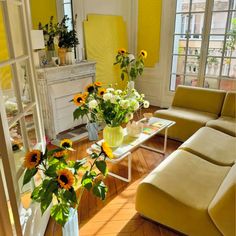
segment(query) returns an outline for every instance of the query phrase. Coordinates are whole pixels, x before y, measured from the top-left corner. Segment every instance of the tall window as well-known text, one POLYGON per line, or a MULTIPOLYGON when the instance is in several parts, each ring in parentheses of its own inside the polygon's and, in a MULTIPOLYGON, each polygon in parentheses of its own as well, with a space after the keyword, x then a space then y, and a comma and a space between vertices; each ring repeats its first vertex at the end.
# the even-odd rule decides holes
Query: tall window
POLYGON ((68 29, 71 30, 73 29, 73 15, 72 0, 57 0, 58 16, 60 21, 65 15, 70 19, 66 22, 67 23, 68 29))
POLYGON ((236 0, 177 0, 176 7, 175 28, 173 40, 172 65, 171 72, 170 90, 174 91, 176 87, 180 84, 228 90, 236 90, 236 4, 236 0))

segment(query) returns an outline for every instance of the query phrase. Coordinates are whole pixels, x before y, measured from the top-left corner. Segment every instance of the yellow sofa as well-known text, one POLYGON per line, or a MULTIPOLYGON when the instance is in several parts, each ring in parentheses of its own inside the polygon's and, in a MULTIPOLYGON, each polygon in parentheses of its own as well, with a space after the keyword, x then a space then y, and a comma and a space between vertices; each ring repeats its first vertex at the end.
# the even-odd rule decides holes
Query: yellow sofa
POLYGON ((184 150, 177 150, 168 157, 141 182, 138 187, 136 197, 136 210, 142 215, 147 218, 158 222, 185 234, 193 236, 215 236, 219 235, 234 236, 235 230, 235 202, 236 180, 236 164, 232 167, 215 165, 195 155, 184 150))
POLYGON ((236 136, 236 92, 228 92, 226 95, 222 110, 221 115, 218 119, 209 121, 207 122, 206 126, 208 126, 221 131, 230 135, 235 136, 236 136))
POLYGON ((236 138, 224 133, 209 127, 202 127, 180 146, 179 148, 192 153, 208 161, 218 165, 227 166, 232 166, 236 161, 236 138))
POLYGON ((169 137, 177 140, 184 141, 186 140, 194 133, 200 128, 206 125, 210 120, 214 120, 218 118, 221 112, 222 107, 226 93, 225 91, 193 87, 185 86, 178 86, 171 106, 169 109, 163 110, 159 110, 155 112, 155 116, 166 119, 172 120, 177 123, 169 129, 168 134, 169 137))

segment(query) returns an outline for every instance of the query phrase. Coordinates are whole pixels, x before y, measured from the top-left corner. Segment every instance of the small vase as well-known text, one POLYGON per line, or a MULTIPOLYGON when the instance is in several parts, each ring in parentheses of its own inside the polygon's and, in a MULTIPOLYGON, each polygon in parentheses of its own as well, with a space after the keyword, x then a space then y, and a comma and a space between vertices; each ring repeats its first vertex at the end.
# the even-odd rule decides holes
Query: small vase
POLYGON ((47 54, 47 58, 48 62, 51 62, 53 57, 55 57, 56 53, 55 50, 47 50, 46 53, 47 54))
POLYGON ((90 123, 91 122, 87 123, 86 127, 88 132, 88 137, 90 141, 94 141, 98 140, 98 124, 96 122, 90 123))
POLYGON ((115 127, 111 127, 107 125, 104 129, 103 132, 103 136, 104 140, 108 145, 109 147, 114 148, 118 147, 122 144, 124 136, 123 129, 121 126, 115 127))
POLYGON ((70 207, 70 211, 69 215, 70 213, 69 219, 64 226, 63 228, 62 226, 62 236, 73 236, 77 235, 79 236, 79 232, 78 217, 77 209, 71 208, 70 207))
POLYGON ((58 56, 60 60, 60 65, 65 65, 66 63, 66 48, 58 48, 58 56))
POLYGON ((127 88, 128 86, 128 90, 130 90, 134 89, 135 83, 134 81, 128 81, 127 88))

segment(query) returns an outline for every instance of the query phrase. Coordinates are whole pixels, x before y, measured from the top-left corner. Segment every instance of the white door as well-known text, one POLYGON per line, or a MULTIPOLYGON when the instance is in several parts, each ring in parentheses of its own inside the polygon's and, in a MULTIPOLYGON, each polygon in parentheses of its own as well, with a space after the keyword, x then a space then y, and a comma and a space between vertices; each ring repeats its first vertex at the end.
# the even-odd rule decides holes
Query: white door
POLYGON ((24 171, 23 162, 24 156, 27 151, 34 148, 45 149, 45 139, 36 88, 35 77, 35 72, 32 60, 32 50, 30 34, 31 24, 31 20, 28 0, 0 0, 0 189, 1 187, 0 196, 0 235, 27 235, 43 235, 49 216, 48 214, 43 218, 35 205, 30 203, 30 193, 31 187, 37 180, 22 189, 22 179, 24 171))

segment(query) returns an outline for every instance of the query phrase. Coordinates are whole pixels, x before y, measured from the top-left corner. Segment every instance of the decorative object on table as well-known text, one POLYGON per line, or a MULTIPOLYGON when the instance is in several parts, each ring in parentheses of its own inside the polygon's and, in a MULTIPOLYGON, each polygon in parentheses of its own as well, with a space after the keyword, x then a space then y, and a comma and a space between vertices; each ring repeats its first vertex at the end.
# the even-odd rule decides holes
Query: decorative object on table
POLYGON ((122 48, 118 50, 118 54, 116 56, 116 60, 114 63, 114 65, 120 64, 121 74, 121 78, 123 81, 126 77, 128 81, 128 83, 127 88, 128 86, 129 90, 134 89, 134 82, 137 78, 138 76, 142 75, 144 68, 144 60, 147 56, 147 52, 145 50, 141 50, 138 56, 137 55, 137 59, 135 59, 134 55, 126 51, 126 49, 122 48))
POLYGON ((44 51, 42 49, 46 48, 45 47, 44 41, 44 37, 43 30, 31 30, 31 34, 32 48, 34 51, 33 50, 34 64, 37 68, 38 67, 42 66, 42 61, 40 51, 44 51))
POLYGON ((56 56, 55 47, 56 36, 58 35, 60 28, 59 30, 59 25, 60 24, 52 22, 54 21, 54 17, 52 16, 51 16, 49 21, 50 22, 44 25, 43 26, 41 22, 39 22, 38 28, 39 30, 43 30, 44 40, 47 51, 47 58, 50 63, 53 56, 54 57, 56 56))
POLYGON ((95 122, 88 122, 86 125, 86 126, 88 133, 88 137, 90 141, 94 141, 98 140, 98 130, 99 128, 97 123, 95 122))
POLYGON ((150 118, 153 117, 153 113, 144 113, 143 116, 145 118, 144 122, 147 122, 145 123, 149 122, 150 118))
POLYGON ((64 65, 64 58, 66 64, 72 64, 72 63, 74 60, 74 53, 73 51, 74 49, 79 43, 76 30, 75 29, 76 25, 77 15, 75 15, 75 19, 73 19, 72 26, 73 24, 73 29, 71 30, 69 30, 67 25, 66 22, 70 20, 69 19, 67 16, 64 16, 64 17, 59 25, 59 31, 58 46, 60 50, 60 55, 59 54, 60 59, 61 63, 61 65, 64 65), (65 59, 64 56, 62 53, 62 49, 65 49, 65 59), (62 57, 62 62, 61 59, 61 55, 62 57))
POLYGON ((111 148, 118 147, 123 141, 123 130, 121 125, 133 119, 133 113, 142 107, 146 108, 149 106, 149 102, 144 100, 144 95, 140 95, 134 88, 131 92, 127 89, 123 91, 118 89, 118 91, 111 87, 106 89, 101 87, 103 85, 99 82, 95 82, 95 83, 88 85, 85 92, 76 95, 73 100, 77 107, 73 113, 74 119, 79 119, 86 115, 90 122, 104 123, 106 126, 103 131, 103 135, 104 139, 108 144, 111 148))
POLYGON ((85 189, 92 192, 95 196, 103 200, 105 199, 108 190, 103 181, 108 172, 106 161, 107 158, 113 159, 113 155, 112 151, 105 142, 99 145, 97 143, 97 151, 90 154, 90 158, 84 158, 76 161, 68 160, 71 151, 73 151, 71 139, 61 140, 60 147, 52 150, 46 150, 44 153, 39 150, 33 150, 27 153, 24 160, 24 165, 26 169, 24 174, 23 185, 29 183, 37 173, 40 175, 44 176, 40 185, 36 186, 31 195, 32 200, 40 204, 42 214, 46 211, 48 207, 52 205, 50 212, 52 218, 59 224, 65 227, 64 232, 70 232, 70 229, 66 228, 71 226, 70 217, 74 218, 74 214, 78 214, 76 210, 79 206, 82 195, 85 189), (78 198, 76 194, 76 188, 79 192, 78 198))
POLYGON ((137 122, 133 121, 132 122, 128 122, 128 125, 127 123, 126 128, 128 136, 136 138, 140 137, 139 136, 142 132, 143 128, 143 124, 141 122, 137 122))
POLYGON ((59 66, 60 62, 59 57, 52 57, 52 64, 55 66, 59 66))

